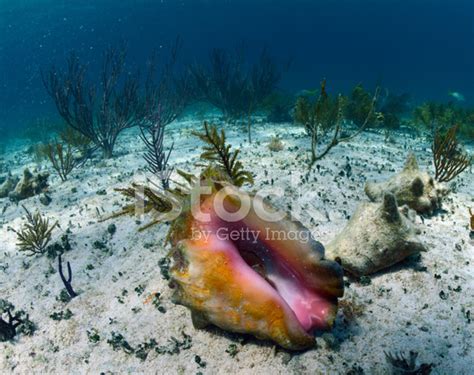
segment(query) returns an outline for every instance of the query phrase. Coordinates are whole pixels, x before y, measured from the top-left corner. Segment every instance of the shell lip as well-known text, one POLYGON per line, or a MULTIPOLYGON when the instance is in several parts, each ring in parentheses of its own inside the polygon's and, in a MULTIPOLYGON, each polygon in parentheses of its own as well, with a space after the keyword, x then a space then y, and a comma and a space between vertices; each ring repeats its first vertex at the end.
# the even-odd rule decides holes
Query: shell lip
MULTIPOLYGON (((277 221, 270 222, 260 218, 253 203, 250 210, 242 220, 229 223, 224 219, 219 219, 211 207, 209 211, 214 218, 214 230, 225 228, 241 233, 233 242, 242 258, 246 261, 244 253, 249 252, 258 259, 257 268, 253 267, 253 271, 258 273, 262 277, 275 289, 282 299, 291 309, 306 332, 322 329, 326 330, 332 326, 337 310, 337 298, 343 296, 343 269, 338 263, 324 259, 325 250, 322 244, 314 239, 310 231, 299 222, 284 218, 277 221), (248 236, 249 231, 254 237, 248 236)), ((229 212, 239 210, 242 200, 239 190, 234 189, 234 193, 239 199, 229 199, 223 202, 229 212)), ((261 205, 266 205, 262 200, 261 205)))
POLYGON ((316 290, 309 285, 303 275, 296 271, 282 259, 272 253, 272 248, 266 244, 264 246, 260 241, 255 244, 233 242, 240 256, 253 272, 266 281, 277 293, 280 297, 281 303, 287 305, 292 312, 303 329, 309 333, 318 330, 325 330, 331 327, 335 318, 337 307, 337 298, 325 296, 320 291, 316 290))

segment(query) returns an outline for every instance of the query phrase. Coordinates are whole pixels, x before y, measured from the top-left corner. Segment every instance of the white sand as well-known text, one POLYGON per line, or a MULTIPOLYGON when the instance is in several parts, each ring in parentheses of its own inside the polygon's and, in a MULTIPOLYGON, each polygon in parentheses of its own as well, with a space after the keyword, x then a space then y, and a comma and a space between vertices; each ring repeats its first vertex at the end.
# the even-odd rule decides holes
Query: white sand
MULTIPOLYGON (((135 218, 125 217, 98 224, 97 208, 102 216, 117 211, 125 200, 112 189, 127 186, 132 180, 144 177, 143 147, 135 130, 120 137, 115 160, 96 160, 72 173, 71 179, 63 184, 52 171, 50 191, 53 202, 47 207, 40 204, 37 197, 20 202, 31 210, 37 209, 62 226, 53 233, 56 241, 69 228, 74 249, 63 257, 72 264, 74 288, 81 294, 66 305, 55 300, 63 286, 57 271, 57 264, 44 257, 27 257, 17 251, 15 233, 8 228, 19 229, 24 219, 21 207, 0 198, 0 211, 7 207, 0 219, 0 297, 29 312, 38 329, 32 337, 19 335, 14 342, 0 343, 0 373, 181 373, 303 374, 342 373, 360 367, 366 374, 385 374, 389 368, 383 352, 419 352, 418 362, 433 363, 435 374, 472 374, 474 364, 473 343, 474 323, 468 324, 465 311, 474 312, 474 246, 469 241, 469 206, 473 206, 474 178, 471 170, 455 180, 455 191, 443 202, 446 213, 418 221, 423 233, 420 237, 430 250, 422 255, 419 267, 426 266, 426 272, 417 271, 409 264, 403 264, 373 277, 370 285, 362 286, 353 280, 345 290, 344 305, 355 307, 356 312, 351 319, 347 307, 339 313, 334 330, 318 338, 316 349, 291 355, 270 344, 216 330, 194 330, 188 309, 173 304, 169 299, 171 293, 160 273, 158 262, 168 251, 162 245, 168 227, 164 224, 138 234, 135 218), (106 342, 112 331, 120 332, 133 347, 152 338, 164 346, 172 335, 180 340, 182 330, 193 338, 191 348, 174 355, 151 352, 145 361, 114 349, 106 342), (143 302, 151 292, 161 292, 166 313, 160 313, 152 304, 143 302), (74 314, 70 320, 55 321, 48 315, 68 308, 74 314), (97 329, 101 339, 96 344, 89 342, 87 330, 97 329), (92 247, 96 240, 106 241, 109 253, 92 247), (235 342, 239 352, 233 359, 225 350, 235 342), (118 230, 111 238, 106 229, 113 221, 118 230), (207 363, 202 368, 194 361, 197 354, 207 363), (145 291, 139 296, 134 289, 141 284, 145 291), (448 296, 444 301, 439 295, 442 290, 448 296), (96 194, 104 188, 108 195, 96 194), (460 285, 461 292, 454 291, 460 285)), ((363 190, 366 179, 384 180, 401 169, 409 149, 417 154, 420 167, 432 170, 429 143, 403 135, 395 135, 396 143, 385 144, 381 135, 365 133, 351 143, 338 145, 308 175, 306 164, 308 141, 301 129, 292 125, 255 125, 253 137, 255 143, 248 145, 243 129, 228 126, 228 139, 236 147, 240 147, 243 165, 255 173, 255 190, 264 187, 273 179, 275 186, 285 189, 285 197, 272 199, 280 207, 296 206, 298 199, 304 209, 301 220, 323 244, 331 240, 344 226, 360 200, 367 200, 363 190), (286 147, 284 151, 272 153, 267 148, 271 135, 280 134, 286 147), (352 170, 352 178, 338 175, 347 163, 347 158, 352 170)), ((188 121, 170 126, 168 140, 176 141, 171 163, 181 169, 192 171, 200 153, 201 142, 189 134, 192 127, 200 129, 200 123, 188 121)), ((25 165, 35 166, 24 152, 26 146, 17 144, 5 160, 14 173, 20 173, 25 165)))

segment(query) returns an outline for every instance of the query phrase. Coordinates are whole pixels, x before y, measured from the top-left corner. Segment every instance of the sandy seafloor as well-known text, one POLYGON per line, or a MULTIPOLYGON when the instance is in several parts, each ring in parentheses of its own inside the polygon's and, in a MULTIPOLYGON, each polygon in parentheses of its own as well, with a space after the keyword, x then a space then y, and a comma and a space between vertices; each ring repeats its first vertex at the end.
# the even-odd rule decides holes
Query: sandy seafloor
MULTIPOLYGON (((469 206, 473 206, 474 179, 471 169, 455 180, 452 193, 444 200, 443 212, 433 217, 417 220, 422 232, 420 238, 429 249, 418 262, 407 262, 371 277, 371 285, 363 285, 348 278, 342 305, 332 332, 317 336, 317 347, 302 353, 291 353, 277 348, 271 343, 224 332, 217 329, 197 330, 192 327, 189 310, 170 301, 171 292, 161 275, 158 262, 168 251, 163 245, 168 226, 163 224, 139 234, 136 218, 124 217, 101 223, 97 220, 119 209, 124 200, 113 188, 126 187, 134 178, 144 178, 143 147, 136 130, 130 130, 119 139, 114 160, 91 160, 63 184, 52 171, 49 191, 53 202, 44 207, 36 197, 20 202, 33 211, 37 207, 46 216, 61 223, 53 235, 56 241, 67 229, 71 230, 72 250, 64 255, 73 268, 73 286, 81 295, 66 304, 55 300, 63 286, 57 271, 57 263, 44 257, 27 257, 17 251, 15 233, 8 229, 21 227, 23 214, 21 207, 4 199, 0 199, 0 237, 0 297, 29 312, 38 329, 33 336, 19 336, 12 342, 0 343, 0 373, 43 374, 87 373, 232 374, 346 374, 384 374, 390 371, 383 352, 419 352, 418 363, 433 363, 433 374, 472 374, 474 370, 474 323, 469 321, 467 311, 474 311, 474 246, 469 241, 469 206), (181 339, 181 331, 192 337, 192 347, 174 355, 151 352, 144 361, 122 351, 114 351, 107 342, 112 331, 121 333, 133 347, 153 338, 161 345, 166 345, 172 336, 181 339), (160 292, 166 312, 162 313, 145 300, 152 292, 160 292), (49 317, 50 313, 70 309, 73 315, 69 320, 56 321, 49 317), (95 328, 101 340, 93 344, 86 333, 95 328), (94 241, 106 241, 108 251, 93 248, 94 241), (226 351, 230 344, 236 344, 238 352, 233 358, 226 351), (106 230, 112 222, 116 224, 117 232, 111 237, 106 230), (195 362, 195 356, 200 356, 206 367, 195 362), (140 295, 134 289, 141 285, 145 291, 140 295)), ((365 133, 349 143, 339 145, 308 174, 306 164, 308 141, 301 128, 288 124, 258 124, 254 126, 253 143, 248 144, 246 133, 239 127, 227 125, 228 141, 241 149, 241 159, 246 168, 255 173, 255 186, 247 190, 259 189, 274 181, 274 186, 284 188, 285 196, 273 200, 281 207, 292 205, 299 199, 304 208, 301 220, 324 245, 342 230, 360 201, 366 201, 364 186, 366 180, 384 180, 401 169, 409 150, 415 151, 421 168, 432 170, 429 143, 408 134, 393 134, 394 142, 386 143, 382 134, 365 133), (284 151, 270 153, 268 145, 272 135, 280 135, 285 145, 284 151), (341 173, 349 162, 352 172, 351 178, 341 173)), ((201 151, 201 142, 190 134, 191 129, 202 129, 198 121, 184 121, 170 125, 168 141, 176 141, 171 163, 177 168, 196 172, 200 169, 194 166, 201 151)), ((3 162, 13 173, 19 173, 27 165, 34 169, 35 165, 25 151, 27 145, 19 143, 9 148, 3 162)))

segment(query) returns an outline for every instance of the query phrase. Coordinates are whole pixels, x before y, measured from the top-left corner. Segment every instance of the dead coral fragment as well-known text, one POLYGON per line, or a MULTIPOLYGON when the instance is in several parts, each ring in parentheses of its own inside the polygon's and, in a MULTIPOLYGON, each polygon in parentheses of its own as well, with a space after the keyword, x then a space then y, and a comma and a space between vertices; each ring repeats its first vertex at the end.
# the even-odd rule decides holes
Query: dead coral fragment
POLYGON ((47 181, 50 173, 43 172, 35 175, 31 173, 29 169, 25 169, 23 173, 23 178, 19 181, 14 190, 9 193, 9 198, 13 201, 17 202, 34 196, 43 192, 47 189, 48 185, 47 181))
POLYGON ((395 196, 399 206, 406 205, 421 214, 432 214, 433 211, 441 207, 441 199, 447 194, 447 190, 441 185, 439 185, 425 171, 420 171, 414 154, 410 153, 408 157, 403 171, 384 182, 376 183, 372 182, 368 182, 365 187, 365 191, 370 200, 375 201, 381 201, 386 192, 395 196))
POLYGON ((439 182, 446 182, 450 181, 470 166, 472 158, 466 153, 462 151, 456 138, 457 126, 452 126, 444 135, 437 130, 432 146, 433 158, 433 162, 435 169, 435 179, 439 182))
POLYGON ((5 178, 5 179, 0 186, 0 198, 4 198, 8 197, 10 192, 12 192, 15 188, 19 181, 19 178, 10 174, 5 178))
POLYGON ((388 267, 399 262, 408 256, 427 250, 416 238, 417 232, 413 224, 405 215, 414 214, 414 212, 405 208, 398 208, 395 197, 391 194, 385 194, 382 204, 374 203, 363 203, 359 206, 347 225, 343 230, 327 247, 327 256, 331 259, 340 259, 344 269, 357 276, 367 275, 388 267))
POLYGON ((284 148, 283 142, 281 140, 278 136, 273 136, 271 139, 271 140, 268 145, 269 150, 273 152, 278 152, 283 150, 284 148))
POLYGON ((45 191, 48 186, 47 182, 49 175, 48 173, 40 173, 33 175, 29 169, 25 169, 21 181, 18 177, 10 175, 6 178, 0 186, 0 198, 5 198, 9 196, 10 200, 17 202, 32 197, 45 191))
POLYGON ((222 129, 219 135, 216 127, 205 122, 204 123, 204 133, 193 132, 193 134, 202 140, 206 144, 203 148, 204 152, 201 154, 200 158, 214 164, 228 175, 234 185, 240 187, 246 183, 253 184, 253 178, 250 172, 244 170, 241 162, 237 160, 240 150, 231 151, 231 145, 226 144, 226 138, 225 131, 222 129))
POLYGON ((428 364, 424 363, 418 366, 416 364, 416 360, 418 355, 419 354, 413 351, 410 351, 408 360, 402 353, 397 354, 393 354, 384 352, 387 362, 391 365, 391 373, 394 375, 426 375, 430 374, 432 370, 433 364, 428 364))
POLYGON ((49 219, 44 219, 38 211, 34 214, 32 214, 23 206, 22 206, 26 213, 26 217, 27 221, 24 225, 21 230, 17 231, 13 229, 13 230, 17 235, 18 241, 17 245, 20 251, 25 252, 27 256, 33 256, 39 254, 44 254, 51 239, 51 234, 53 230, 58 224, 58 221, 51 226, 49 219))

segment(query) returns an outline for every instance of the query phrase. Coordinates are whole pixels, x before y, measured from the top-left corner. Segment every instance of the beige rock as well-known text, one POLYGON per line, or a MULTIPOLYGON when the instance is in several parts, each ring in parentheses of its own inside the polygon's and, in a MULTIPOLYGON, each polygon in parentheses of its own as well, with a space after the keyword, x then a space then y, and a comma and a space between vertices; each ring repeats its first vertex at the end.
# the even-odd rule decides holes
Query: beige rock
POLYGON ((14 190, 9 193, 9 198, 13 201, 20 201, 27 198, 32 197, 43 192, 47 189, 48 185, 47 181, 49 176, 49 174, 45 172, 43 173, 39 173, 35 175, 28 170, 30 169, 25 169, 23 175, 22 179, 19 181, 14 190))
POLYGON ((345 270, 357 276, 367 275, 391 266, 410 256, 426 249, 415 237, 418 233, 412 220, 416 213, 405 206, 398 209, 396 198, 391 194, 385 194, 382 203, 361 203, 344 229, 335 239, 326 246, 326 256, 330 259, 339 260, 345 270))
POLYGON ((15 188, 19 180, 18 177, 13 176, 9 174, 0 186, 0 198, 4 198, 8 197, 9 193, 12 192, 15 188))

